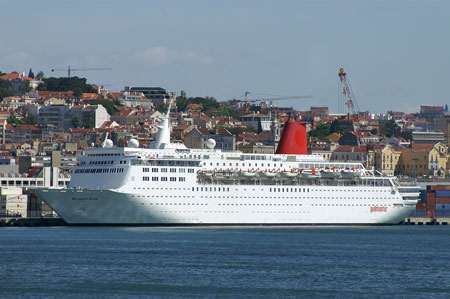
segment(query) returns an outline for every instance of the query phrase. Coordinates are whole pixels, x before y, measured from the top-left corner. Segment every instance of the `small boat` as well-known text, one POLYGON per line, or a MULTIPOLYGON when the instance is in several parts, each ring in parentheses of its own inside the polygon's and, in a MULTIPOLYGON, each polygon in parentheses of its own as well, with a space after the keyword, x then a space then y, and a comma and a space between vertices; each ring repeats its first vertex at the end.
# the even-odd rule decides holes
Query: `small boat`
POLYGON ((321 177, 320 176, 320 173, 315 169, 313 168, 309 168, 311 169, 303 169, 301 172, 301 177, 304 178, 308 178, 312 179, 321 177))
POLYGON ((237 172, 238 177, 252 177, 256 176, 256 172, 248 170, 241 170, 237 172))
POLYGON ((213 173, 212 171, 208 170, 202 170, 198 172, 198 175, 202 177, 212 177, 213 173))
POLYGON ((320 171, 320 174, 322 178, 327 178, 332 179, 337 178, 341 176, 341 172, 339 171, 335 168, 329 169, 330 168, 325 168, 320 171))
POLYGON ((257 174, 259 177, 264 178, 271 178, 276 176, 277 174, 277 172, 275 171, 271 171, 265 170, 267 171, 258 171, 257 174))
POLYGON ((347 169, 342 170, 341 173, 342 178, 351 179, 359 177, 363 174, 362 173, 359 169, 352 168, 352 169, 345 168, 347 169))
POLYGON ((298 172, 293 170, 289 171, 284 170, 280 172, 279 173, 280 177, 289 178, 293 178, 297 176, 298 174, 298 172))

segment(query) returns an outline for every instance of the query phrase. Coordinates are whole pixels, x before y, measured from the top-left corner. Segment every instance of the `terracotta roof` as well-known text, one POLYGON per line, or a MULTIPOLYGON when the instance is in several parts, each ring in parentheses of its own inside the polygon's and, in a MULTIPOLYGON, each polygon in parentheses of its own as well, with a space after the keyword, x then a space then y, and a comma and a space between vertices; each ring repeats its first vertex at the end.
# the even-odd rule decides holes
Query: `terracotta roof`
POLYGON ((20 79, 30 81, 34 79, 27 76, 24 76, 16 72, 13 72, 13 73, 2 75, 4 76, 0 76, 0 79, 7 80, 12 80, 20 78, 20 79))

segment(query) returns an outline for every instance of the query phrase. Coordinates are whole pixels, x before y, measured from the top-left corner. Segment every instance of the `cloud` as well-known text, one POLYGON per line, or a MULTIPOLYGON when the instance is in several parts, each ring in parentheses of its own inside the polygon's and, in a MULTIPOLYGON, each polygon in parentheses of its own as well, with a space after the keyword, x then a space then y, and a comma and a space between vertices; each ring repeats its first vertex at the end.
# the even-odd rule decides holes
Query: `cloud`
POLYGON ((187 63, 207 66, 212 64, 214 61, 213 57, 206 52, 202 53, 192 50, 178 51, 172 50, 162 46, 157 46, 136 54, 136 57, 141 61, 154 65, 167 65, 177 63, 187 63))

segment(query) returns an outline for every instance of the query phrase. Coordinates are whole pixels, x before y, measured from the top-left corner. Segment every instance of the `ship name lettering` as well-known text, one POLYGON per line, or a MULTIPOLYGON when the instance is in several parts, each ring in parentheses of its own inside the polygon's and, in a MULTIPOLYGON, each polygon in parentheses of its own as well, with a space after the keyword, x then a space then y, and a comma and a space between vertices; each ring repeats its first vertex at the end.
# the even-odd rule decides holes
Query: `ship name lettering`
POLYGON ((91 200, 98 200, 98 198, 92 197, 72 197, 72 200, 84 201, 91 200))
POLYGON ((371 208, 370 206, 370 211, 371 213, 376 212, 387 212, 387 207, 372 206, 371 208))

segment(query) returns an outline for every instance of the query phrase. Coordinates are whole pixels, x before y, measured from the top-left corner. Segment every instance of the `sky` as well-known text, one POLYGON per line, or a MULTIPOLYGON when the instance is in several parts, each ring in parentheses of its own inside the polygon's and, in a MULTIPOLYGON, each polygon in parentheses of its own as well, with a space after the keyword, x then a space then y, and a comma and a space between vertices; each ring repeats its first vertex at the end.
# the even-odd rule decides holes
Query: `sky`
POLYGON ((271 98, 312 95, 312 99, 287 100, 274 102, 279 106, 293 107, 298 110, 307 110, 312 106, 328 106, 331 113, 344 113, 342 90, 338 76, 339 68, 343 67, 348 76, 359 110, 380 113, 388 111, 418 112, 421 104, 440 105, 450 104, 450 1, 412 1, 408 0, 374 1, 305 1, 229 0, 203 1, 83 0, 73 1, 57 0, 25 1, 3 0, 0 5, 0 70, 5 73, 15 71, 28 73, 30 68, 36 73, 42 70, 46 77, 68 75, 63 71, 50 71, 72 66, 74 75, 87 78, 89 83, 99 84, 112 91, 121 91, 126 86, 160 86, 178 94, 183 90, 190 96, 211 96, 221 101, 242 98, 246 91, 250 91, 250 98, 271 98), (108 70, 81 70, 86 68, 108 68, 108 70))

